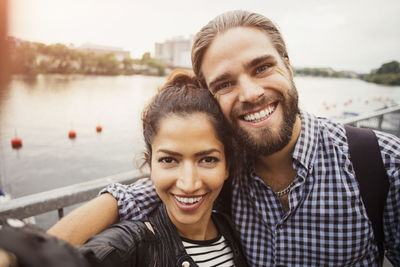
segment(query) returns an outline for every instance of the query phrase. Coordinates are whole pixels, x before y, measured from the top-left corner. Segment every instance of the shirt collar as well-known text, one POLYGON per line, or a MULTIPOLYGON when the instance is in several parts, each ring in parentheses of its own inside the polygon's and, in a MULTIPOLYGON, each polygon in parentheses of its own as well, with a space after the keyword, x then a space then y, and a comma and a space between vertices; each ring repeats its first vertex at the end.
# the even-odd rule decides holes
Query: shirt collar
POLYGON ((314 116, 303 111, 300 112, 301 126, 301 130, 293 152, 292 158, 300 163, 303 167, 307 169, 307 170, 311 168, 314 162, 317 152, 318 142, 319 126, 318 119, 314 116))

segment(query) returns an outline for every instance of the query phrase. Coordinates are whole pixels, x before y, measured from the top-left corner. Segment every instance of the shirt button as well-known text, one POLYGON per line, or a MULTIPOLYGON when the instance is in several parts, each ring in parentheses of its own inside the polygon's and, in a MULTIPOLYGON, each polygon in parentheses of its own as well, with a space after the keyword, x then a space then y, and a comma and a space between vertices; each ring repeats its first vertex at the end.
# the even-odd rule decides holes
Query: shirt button
POLYGON ((182 261, 182 267, 190 267, 190 263, 188 261, 184 261, 183 263, 182 261))

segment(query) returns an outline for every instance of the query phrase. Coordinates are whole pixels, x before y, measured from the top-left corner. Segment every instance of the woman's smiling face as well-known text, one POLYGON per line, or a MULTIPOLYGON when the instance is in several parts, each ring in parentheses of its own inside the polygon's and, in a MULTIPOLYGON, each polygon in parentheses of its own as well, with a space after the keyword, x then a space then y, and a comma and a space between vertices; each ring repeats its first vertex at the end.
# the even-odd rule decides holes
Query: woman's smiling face
POLYGON ((201 112, 182 116, 178 115, 171 115, 161 119, 157 132, 152 142, 151 177, 155 185, 158 194, 165 205, 169 216, 180 233, 180 228, 186 228, 192 225, 196 228, 207 227, 210 219, 213 204, 229 174, 224 153, 224 146, 218 138, 214 128, 208 116, 201 112))

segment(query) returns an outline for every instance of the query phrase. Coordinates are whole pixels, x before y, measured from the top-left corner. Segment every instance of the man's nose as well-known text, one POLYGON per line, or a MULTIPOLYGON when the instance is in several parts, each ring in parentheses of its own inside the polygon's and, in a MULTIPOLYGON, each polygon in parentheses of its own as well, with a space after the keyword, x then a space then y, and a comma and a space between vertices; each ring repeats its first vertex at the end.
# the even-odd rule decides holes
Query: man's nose
POLYGON ((179 176, 177 183, 177 187, 185 193, 193 193, 201 187, 201 179, 199 179, 199 174, 195 164, 189 162, 184 164, 180 171, 179 176))
POLYGON ((238 84, 239 100, 241 102, 248 102, 252 103, 257 101, 264 93, 264 89, 249 77, 244 76, 246 77, 242 77, 238 80, 238 84))

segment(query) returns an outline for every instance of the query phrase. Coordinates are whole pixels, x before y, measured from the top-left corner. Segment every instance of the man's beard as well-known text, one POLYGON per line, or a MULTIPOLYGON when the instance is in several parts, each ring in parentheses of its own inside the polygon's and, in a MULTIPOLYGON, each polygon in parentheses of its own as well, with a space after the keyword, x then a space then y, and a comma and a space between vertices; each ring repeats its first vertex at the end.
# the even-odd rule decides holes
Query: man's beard
MULTIPOLYGON (((252 134, 245 129, 239 126, 235 112, 230 113, 233 131, 238 142, 249 152, 255 156, 267 156, 275 153, 283 149, 290 141, 292 136, 293 130, 297 115, 300 113, 298 106, 298 97, 297 90, 293 81, 292 80, 288 93, 288 97, 286 98, 280 93, 278 100, 283 112, 283 119, 278 126, 279 127, 277 133, 268 127, 261 129, 257 136, 253 138, 252 134)), ((242 109, 249 110, 260 105, 260 103, 245 103, 242 109)), ((267 102, 264 98, 261 102, 267 102)))

